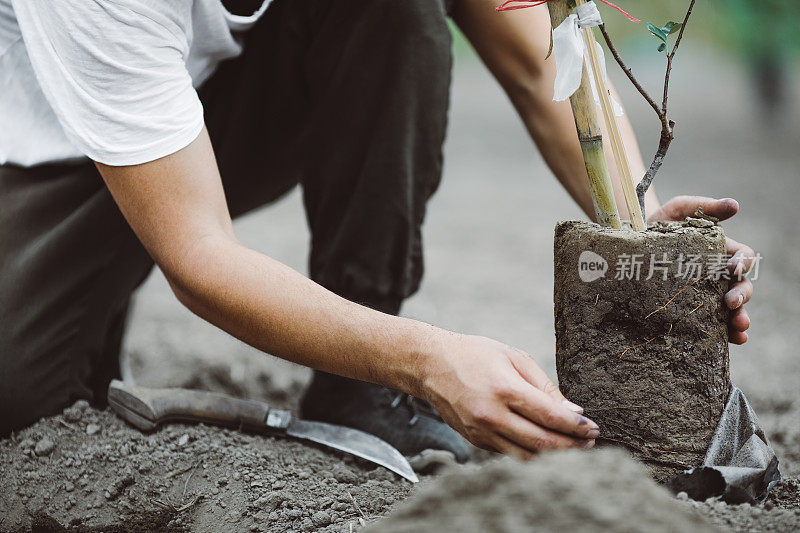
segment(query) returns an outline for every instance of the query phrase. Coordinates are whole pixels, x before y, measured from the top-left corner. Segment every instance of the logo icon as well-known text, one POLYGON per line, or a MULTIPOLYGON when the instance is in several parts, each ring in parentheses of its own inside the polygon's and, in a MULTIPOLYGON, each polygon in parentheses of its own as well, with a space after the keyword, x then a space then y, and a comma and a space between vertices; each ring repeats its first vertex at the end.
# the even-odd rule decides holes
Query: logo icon
POLYGON ((581 253, 578 260, 578 271, 580 279, 584 282, 592 282, 605 276, 609 268, 608 262, 603 257, 596 253, 588 250, 581 253))

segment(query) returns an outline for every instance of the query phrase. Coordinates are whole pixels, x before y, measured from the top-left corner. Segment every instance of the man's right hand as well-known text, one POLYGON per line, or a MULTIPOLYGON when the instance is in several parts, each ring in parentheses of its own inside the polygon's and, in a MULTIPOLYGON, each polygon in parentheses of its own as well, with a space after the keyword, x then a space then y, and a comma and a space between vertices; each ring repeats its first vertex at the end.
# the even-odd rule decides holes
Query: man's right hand
POLYGON ((550 449, 591 448, 599 434, 598 425, 582 415, 581 407, 567 401, 554 384, 528 354, 487 338, 443 332, 431 360, 426 363, 422 379, 423 395, 440 413, 445 421, 476 446, 528 460, 537 452, 550 449))

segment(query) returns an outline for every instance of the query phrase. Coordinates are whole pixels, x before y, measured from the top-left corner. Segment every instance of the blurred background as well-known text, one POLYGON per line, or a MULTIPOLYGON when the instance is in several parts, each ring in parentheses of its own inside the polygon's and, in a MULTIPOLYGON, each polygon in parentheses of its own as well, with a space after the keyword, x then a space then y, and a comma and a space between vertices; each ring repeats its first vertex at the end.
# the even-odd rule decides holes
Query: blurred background
MULTIPOLYGON (((800 197, 800 4, 797 0, 700 0, 676 59, 670 101, 671 117, 677 122, 675 142, 655 183, 662 201, 680 193, 737 198, 742 212, 724 226, 729 235, 752 246, 764 256, 750 313, 753 322, 747 346, 730 348, 734 378, 752 400, 777 448, 797 471, 800 460, 800 239, 795 218, 800 197)), ((549 172, 502 91, 455 29, 455 64, 444 180, 430 204, 425 227, 426 276, 421 291, 406 304, 402 313, 453 330, 493 337, 528 351, 555 378, 552 291, 552 240, 555 221, 584 217, 549 172)), ((178 303, 157 271, 138 293, 125 347, 127 374, 143 384, 199 387, 262 398, 292 407, 309 371, 259 353, 193 316, 178 303)), ((285 199, 236 222, 237 235, 245 243, 305 273, 308 236, 298 190, 285 199)), ((608 28, 629 65, 652 93, 660 93, 665 60, 644 24, 632 24, 611 9, 601 6, 608 28)), ((657 145, 659 126, 654 114, 615 65, 609 64, 609 74, 620 92, 648 164, 657 145)), ((688 1, 621 0, 622 6, 637 17, 661 26, 669 20, 681 21, 688 1)))
MULTIPOLYGON (((800 2, 793 0, 698 0, 692 17, 688 35, 694 43, 702 44, 713 52, 735 63, 749 75, 748 84, 761 110, 769 120, 781 113, 800 89, 792 78, 792 72, 800 52, 800 2)), ((660 27, 669 20, 681 22, 689 0, 664 0, 657 2, 642 0, 625 0, 623 6, 644 22, 652 22, 660 27)), ((627 49, 650 51, 655 41, 641 24, 631 24, 623 17, 615 15, 609 8, 604 8, 605 19, 614 36, 624 40, 627 49)))

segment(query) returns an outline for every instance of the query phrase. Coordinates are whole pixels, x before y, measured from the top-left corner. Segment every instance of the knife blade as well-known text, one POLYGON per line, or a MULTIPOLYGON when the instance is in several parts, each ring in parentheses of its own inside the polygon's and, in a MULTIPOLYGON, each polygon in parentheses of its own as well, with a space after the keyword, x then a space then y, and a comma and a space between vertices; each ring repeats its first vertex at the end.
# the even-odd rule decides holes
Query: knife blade
POLYGON ((315 421, 308 421, 296 418, 288 411, 275 409, 265 402, 239 398, 217 393, 177 388, 166 388, 158 389, 135 386, 113 379, 108 388, 108 401, 113 410, 122 418, 141 431, 151 431, 163 424, 173 422, 204 423, 238 429, 257 434, 281 435, 317 443, 364 459, 384 467, 413 483, 417 482, 418 478, 405 457, 396 449, 378 437, 356 429, 315 421))

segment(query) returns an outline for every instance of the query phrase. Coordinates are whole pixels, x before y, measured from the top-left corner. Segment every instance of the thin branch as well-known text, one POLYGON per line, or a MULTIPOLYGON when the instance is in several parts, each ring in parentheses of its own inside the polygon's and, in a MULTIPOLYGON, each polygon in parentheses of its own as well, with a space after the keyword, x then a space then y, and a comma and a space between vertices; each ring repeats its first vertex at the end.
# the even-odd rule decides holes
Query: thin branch
POLYGON ((606 30, 604 25, 599 26, 606 43, 616 61, 634 86, 656 113, 662 126, 659 145, 653 160, 645 175, 636 187, 636 191, 642 212, 645 212, 644 200, 646 194, 663 162, 674 136, 674 122, 668 118, 668 99, 670 78, 674 58, 682 40, 686 26, 692 14, 696 0, 691 0, 674 46, 667 56, 667 61, 662 104, 660 108, 633 74, 631 69, 625 63, 618 52, 606 30))
POLYGON ((653 160, 645 175, 636 187, 637 197, 644 214, 644 204, 647 191, 650 187, 654 179, 656 174, 661 167, 668 150, 674 137, 674 128, 675 124, 671 119, 668 123, 668 129, 662 129, 659 145, 653 160))
POLYGON ((665 77, 663 101, 662 109, 665 115, 667 114, 668 94, 669 86, 673 60, 680 45, 687 25, 695 4, 697 0, 691 0, 691 1, 678 34, 675 44, 671 51, 667 57, 667 68, 665 77))
POLYGON ((627 66, 621 57, 608 34, 604 24, 600 24, 599 28, 611 53, 617 62, 634 86, 646 100, 653 109, 660 119, 664 114, 659 107, 633 74, 631 68, 627 66))
POLYGON ((666 113, 668 102, 669 82, 672 68, 672 64, 674 56, 674 48, 671 54, 667 54, 667 64, 666 69, 665 80, 663 88, 663 92, 662 109, 666 113))

